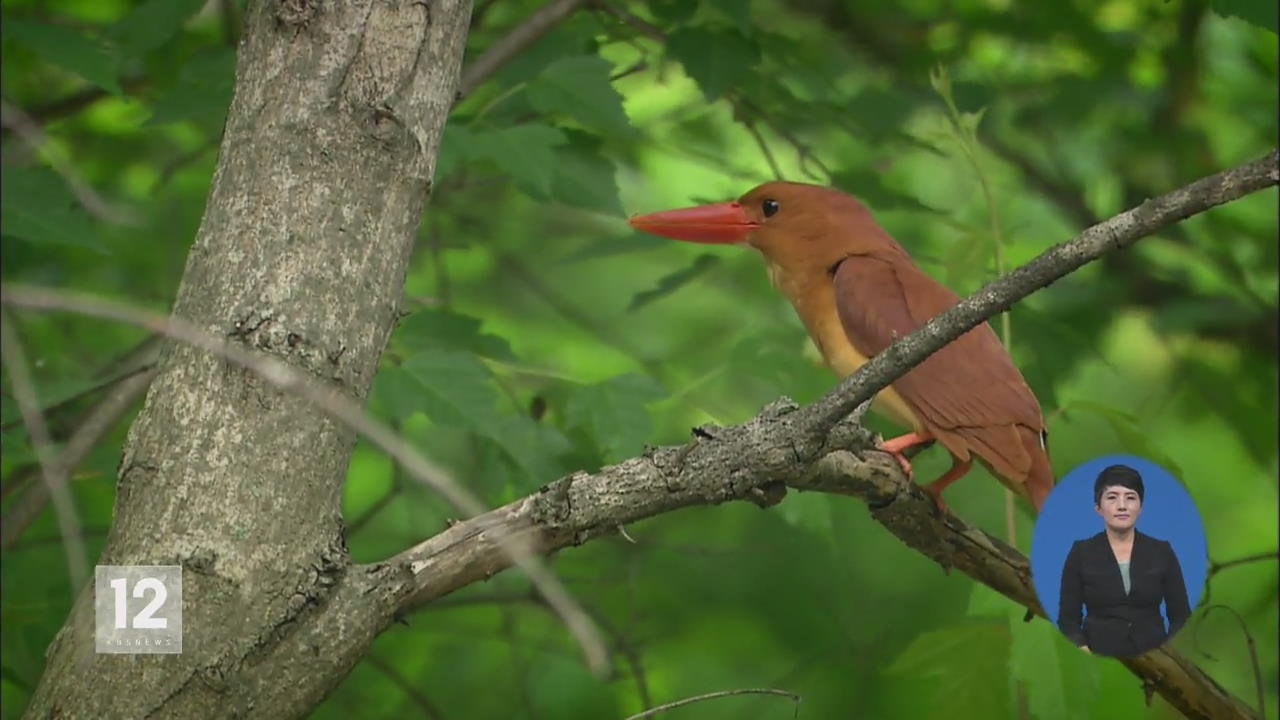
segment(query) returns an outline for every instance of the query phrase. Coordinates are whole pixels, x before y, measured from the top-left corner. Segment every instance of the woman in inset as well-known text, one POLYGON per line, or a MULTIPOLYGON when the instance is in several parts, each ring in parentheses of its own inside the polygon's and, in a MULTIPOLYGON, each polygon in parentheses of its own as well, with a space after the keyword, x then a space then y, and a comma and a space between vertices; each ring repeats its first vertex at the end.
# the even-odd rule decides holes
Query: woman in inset
POLYGON ((1157 647, 1182 626, 1191 614, 1180 565, 1170 544, 1137 531, 1135 525, 1142 510, 1145 489, 1139 472, 1125 465, 1110 465, 1099 474, 1094 485, 1095 510, 1106 525, 1102 533, 1074 543, 1063 566, 1060 596, 1058 626, 1067 637, 1087 651, 1097 654, 1124 657, 1137 655, 1157 647), (1168 631, 1159 609, 1163 601, 1168 619, 1168 631), (1082 606, 1087 612, 1082 623, 1082 606))

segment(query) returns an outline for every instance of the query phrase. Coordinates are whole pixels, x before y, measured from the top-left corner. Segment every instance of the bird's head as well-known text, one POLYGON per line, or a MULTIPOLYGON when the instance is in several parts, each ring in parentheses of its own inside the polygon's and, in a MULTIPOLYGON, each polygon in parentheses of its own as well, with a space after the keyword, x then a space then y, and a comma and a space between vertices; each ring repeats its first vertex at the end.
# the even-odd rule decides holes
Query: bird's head
POLYGON ((660 212, 631 218, 629 224, 638 230, 678 240, 720 244, 745 244, 759 250, 768 262, 787 274, 829 270, 849 255, 870 252, 873 248, 898 247, 874 221, 866 208, 853 197, 832 188, 791 182, 769 182, 752 189, 736 201, 660 212))

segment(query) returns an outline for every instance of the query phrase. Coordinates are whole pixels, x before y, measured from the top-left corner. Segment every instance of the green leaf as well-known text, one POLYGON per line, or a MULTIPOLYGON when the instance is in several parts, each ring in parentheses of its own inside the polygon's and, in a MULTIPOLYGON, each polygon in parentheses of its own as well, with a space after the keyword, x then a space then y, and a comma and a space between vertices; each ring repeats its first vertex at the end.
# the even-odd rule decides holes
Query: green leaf
POLYGON ((461 351, 501 360, 514 360, 515 356, 506 340, 500 337, 482 332, 479 319, 445 309, 431 308, 417 311, 402 319, 394 334, 395 341, 409 353, 443 350, 461 351))
POLYGON ((224 121, 232 98, 234 82, 235 53, 231 48, 220 47, 201 51, 187 61, 176 84, 158 97, 152 107, 152 115, 147 124, 155 125, 186 121, 195 121, 212 128, 220 129, 224 121))
POLYGON ((59 245, 92 249, 104 253, 90 218, 79 206, 61 178, 47 168, 26 168, 5 166, 0 184, 0 228, 4 235, 22 239, 35 245, 59 245))
POLYGON ((751 0, 711 0, 709 6, 722 16, 735 23, 738 30, 744 35, 750 35, 755 31, 751 21, 751 0))
POLYGON ((5 36, 23 45, 47 61, 76 73, 88 81, 115 95, 123 94, 118 82, 117 59, 98 42, 66 27, 6 18, 2 25, 5 36))
POLYGON ((630 374, 615 377, 601 383, 576 388, 566 401, 565 416, 567 427, 584 429, 602 452, 606 462, 615 462, 637 452, 654 431, 646 405, 664 397, 663 388, 652 378, 630 374))
MULTIPOLYGON (((402 392, 414 402, 437 424, 465 429, 491 442, 530 477, 550 479, 558 473, 555 456, 568 450, 568 442, 552 428, 545 428, 523 416, 500 416, 496 409, 497 394, 489 371, 472 354, 456 351, 435 349, 417 353, 403 363, 402 370, 411 382, 409 387, 392 373, 386 391, 402 392)), ((383 400, 400 407, 399 416, 403 416, 404 398, 389 400, 384 395, 383 400)))
POLYGON ((1147 458, 1168 469, 1176 478, 1184 477, 1181 468, 1162 448, 1140 428, 1137 417, 1126 411, 1093 401, 1077 400, 1068 405, 1068 410, 1083 410, 1094 413, 1108 422, 1125 450, 1135 455, 1147 458))
POLYGON ((649 9, 659 21, 673 25, 683 25, 693 18, 698 9, 698 3, 687 0, 654 0, 647 4, 649 9))
POLYGON ((401 367, 388 364, 381 368, 375 378, 370 394, 370 404, 376 414, 385 419, 396 424, 400 424, 422 410, 427 401, 421 398, 423 391, 419 383, 401 367))
POLYGON ((511 88, 523 82, 530 82, 543 73, 547 66, 561 59, 593 52, 597 46, 596 37, 600 30, 600 22, 589 13, 577 13, 571 15, 530 47, 521 52, 498 72, 494 79, 494 83, 504 88, 511 88))
POLYGON ((1236 17, 1244 21, 1275 34, 1280 30, 1280 7, 1269 0, 1211 0, 1210 4, 1214 12, 1225 17, 1236 17))
POLYGON ((941 719, 953 718, 1007 717, 1009 713, 1008 668, 1010 641, 1008 624, 1003 619, 967 623, 920 634, 894 660, 885 672, 894 675, 910 676, 921 690, 929 696, 930 717, 941 719))
POLYGON ((450 119, 444 128, 436 160, 434 180, 437 183, 452 173, 454 169, 464 164, 469 158, 469 150, 473 144, 473 135, 467 127, 458 123, 455 119, 450 119))
POLYGON ((572 451, 572 446, 566 437, 555 428, 523 415, 510 415, 502 418, 493 427, 489 436, 531 479, 547 482, 569 471, 558 459, 572 451))
POLYGON ((649 251, 662 247, 669 247, 669 241, 652 235, 637 233, 619 238, 605 240, 593 239, 585 245, 564 258, 563 263, 574 263, 632 253, 649 251))
POLYGON ((853 169, 837 172, 832 177, 832 185, 839 187, 878 211, 884 211, 900 209, 938 214, 943 212, 922 202, 914 196, 895 190, 885 185, 881 174, 862 169, 853 169))
POLYGON ((625 216, 619 196, 614 164, 600 154, 595 145, 580 139, 581 133, 569 135, 574 140, 571 144, 556 150, 556 171, 552 185, 551 194, 553 198, 565 204, 597 211, 618 217, 625 216))
POLYGON ((161 45, 179 32, 187 20, 196 13, 206 4, 205 0, 149 0, 135 8, 108 31, 108 37, 129 56, 139 56, 161 45))
POLYGON ((540 198, 549 196, 556 163, 555 148, 566 143, 566 136, 560 131, 545 125, 527 124, 513 127, 473 133, 468 151, 473 156, 488 159, 509 174, 514 182, 522 189, 540 198))
POLYGON ((585 127, 606 135, 630 136, 634 131, 623 108, 622 99, 609 80, 614 65, 598 56, 592 55, 560 59, 548 66, 526 89, 527 99, 534 108, 545 113, 564 113, 572 117, 585 127))
POLYGON ((1098 665, 1095 659, 1067 641, 1055 626, 1046 621, 1036 620, 1028 623, 1013 619, 1010 653, 1010 669, 1014 678, 1024 682, 1029 709, 1037 720, 1083 720, 1089 717, 1098 687, 1098 665))
POLYGON ((961 235, 946 248, 943 258, 943 262, 946 272, 946 283, 948 287, 962 296, 968 294, 986 274, 989 262, 993 255, 993 237, 986 232, 976 231, 961 235))
POLYGON ((404 371, 417 385, 418 399, 422 404, 422 410, 434 421, 444 424, 461 426, 486 436, 490 435, 497 418, 495 407, 496 393, 487 368, 471 355, 464 352, 437 349, 416 353, 401 364, 404 371))
POLYGON ((726 92, 749 80, 759 59, 758 48, 736 31, 724 29, 715 30, 687 27, 676 31, 669 36, 667 48, 671 55, 681 62, 689 76, 696 81, 709 102, 717 100, 726 92))
POLYGON ((719 256, 708 254, 703 254, 698 257, 691 266, 676 271, 661 278, 654 288, 637 293, 632 299, 627 309, 628 312, 633 312, 659 299, 676 291, 691 281, 702 275, 720 262, 719 256))

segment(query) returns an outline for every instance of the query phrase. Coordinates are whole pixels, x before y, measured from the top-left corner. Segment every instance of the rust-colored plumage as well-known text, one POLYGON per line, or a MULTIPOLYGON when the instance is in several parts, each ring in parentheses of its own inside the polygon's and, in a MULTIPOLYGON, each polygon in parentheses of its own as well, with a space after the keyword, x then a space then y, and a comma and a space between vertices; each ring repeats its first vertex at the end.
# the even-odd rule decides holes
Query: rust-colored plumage
MULTIPOLYGON (((773 284, 789 299, 829 367, 842 377, 852 373, 873 356, 957 302, 957 296, 917 268, 905 250, 874 222, 869 212, 855 198, 831 188, 773 181, 753 189, 735 202, 657 213, 631 219, 633 227, 659 235, 698 242, 745 243, 762 253, 773 284)), ((936 439, 953 457, 953 468, 928 488, 942 508, 941 490, 965 474, 975 456, 1000 480, 1039 509, 1054 483, 1046 447, 1047 434, 1038 402, 993 331, 984 323, 940 350, 876 396, 872 407, 911 431, 882 445, 910 469, 901 452, 909 447, 936 439)))

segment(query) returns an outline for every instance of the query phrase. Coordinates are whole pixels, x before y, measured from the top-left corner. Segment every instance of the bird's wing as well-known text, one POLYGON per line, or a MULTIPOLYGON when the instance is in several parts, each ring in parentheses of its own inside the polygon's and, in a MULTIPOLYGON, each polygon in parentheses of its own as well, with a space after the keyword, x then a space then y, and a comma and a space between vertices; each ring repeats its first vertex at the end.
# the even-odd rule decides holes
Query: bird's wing
MULTIPOLYGON (((1043 443, 1044 426, 1039 404, 992 329, 985 322, 938 351, 891 385, 927 427, 952 453, 965 460, 973 451, 1001 477, 1027 486, 1013 489, 1029 496, 1038 507, 1053 483, 1043 443)), ((840 263, 833 277, 838 315, 849 342, 862 354, 870 358, 958 302, 958 297, 920 270, 904 256, 852 255, 840 263)))

